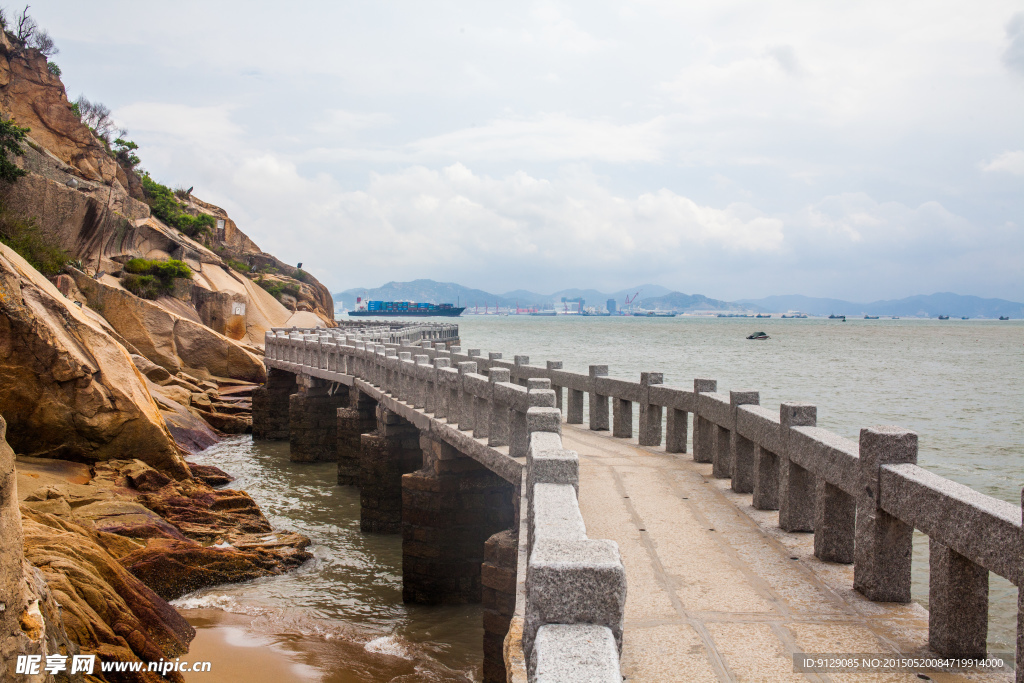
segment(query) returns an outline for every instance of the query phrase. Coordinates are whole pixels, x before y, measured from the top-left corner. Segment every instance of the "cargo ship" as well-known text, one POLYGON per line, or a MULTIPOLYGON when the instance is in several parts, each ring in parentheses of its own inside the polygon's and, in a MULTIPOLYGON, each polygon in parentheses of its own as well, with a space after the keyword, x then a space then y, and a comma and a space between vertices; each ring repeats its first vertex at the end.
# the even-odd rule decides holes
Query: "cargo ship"
POLYGON ((437 304, 427 303, 419 303, 404 301, 364 301, 361 297, 357 297, 355 310, 348 311, 348 316, 415 317, 430 317, 434 316, 457 317, 464 311, 466 307, 458 307, 448 303, 437 304))

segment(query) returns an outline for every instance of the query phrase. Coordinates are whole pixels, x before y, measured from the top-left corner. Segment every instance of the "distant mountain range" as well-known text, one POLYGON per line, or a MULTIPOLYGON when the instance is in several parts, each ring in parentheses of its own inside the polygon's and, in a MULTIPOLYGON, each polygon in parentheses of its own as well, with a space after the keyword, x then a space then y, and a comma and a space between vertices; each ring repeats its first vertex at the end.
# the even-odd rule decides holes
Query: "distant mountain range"
POLYGON ((741 300, 734 303, 773 312, 778 311, 799 310, 811 315, 873 315, 911 317, 935 317, 942 315, 961 317, 997 318, 1002 315, 1017 319, 1024 317, 1024 304, 1007 300, 954 294, 946 292, 927 295, 918 295, 896 300, 881 300, 869 303, 856 303, 842 300, 794 295, 741 300))
POLYGON ((542 294, 526 290, 517 290, 496 294, 455 284, 423 279, 409 282, 390 282, 378 288, 353 288, 333 295, 337 307, 354 308, 358 296, 373 300, 451 303, 469 308, 522 307, 553 308, 560 310, 566 305, 562 300, 584 299, 587 305, 603 310, 608 299, 614 299, 621 310, 627 297, 631 298, 639 292, 633 304, 648 310, 656 309, 683 312, 704 311, 780 313, 794 310, 813 315, 826 316, 831 314, 852 316, 869 315, 912 317, 935 317, 946 314, 952 317, 991 318, 1006 316, 1017 319, 1024 318, 1024 303, 946 293, 913 296, 902 299, 859 303, 836 299, 791 295, 732 301, 717 300, 698 294, 691 295, 673 291, 661 286, 648 284, 608 293, 592 289, 568 289, 549 294, 542 294))

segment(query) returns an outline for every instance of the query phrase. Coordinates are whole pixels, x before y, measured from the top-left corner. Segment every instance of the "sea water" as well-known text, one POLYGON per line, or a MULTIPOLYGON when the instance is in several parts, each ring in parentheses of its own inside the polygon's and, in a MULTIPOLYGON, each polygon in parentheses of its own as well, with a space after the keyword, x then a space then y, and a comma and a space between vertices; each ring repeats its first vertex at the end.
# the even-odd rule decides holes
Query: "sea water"
MULTIPOLYGON (((693 377, 717 379, 719 390, 752 389, 760 391, 761 404, 773 409, 784 400, 816 404, 819 425, 856 441, 862 427, 885 424, 910 428, 919 433, 919 465, 991 496, 1019 505, 1024 471, 1024 324, 1018 321, 850 320, 584 317, 474 316, 459 318, 462 347, 530 356, 533 365, 560 359, 567 370, 586 373, 589 364, 608 364, 611 376, 638 382, 640 371, 664 372, 665 383, 691 389, 693 377), (766 331, 768 341, 746 340, 747 334, 766 331)), ((249 491, 275 527, 296 530, 312 538, 314 559, 295 572, 246 583, 206 589, 176 602, 181 607, 215 607, 258 617, 253 628, 316 653, 314 665, 329 680, 478 680, 480 672, 482 630, 480 606, 427 607, 401 604, 401 537, 360 533, 358 490, 335 485, 336 465, 290 463, 287 442, 254 442, 243 436, 223 442, 193 459, 218 466, 239 477, 231 486, 249 491)), ((991 575, 989 646, 992 653, 1014 651, 1017 590, 1007 581, 991 575)), ((927 606, 927 538, 915 534, 913 598, 927 606)))

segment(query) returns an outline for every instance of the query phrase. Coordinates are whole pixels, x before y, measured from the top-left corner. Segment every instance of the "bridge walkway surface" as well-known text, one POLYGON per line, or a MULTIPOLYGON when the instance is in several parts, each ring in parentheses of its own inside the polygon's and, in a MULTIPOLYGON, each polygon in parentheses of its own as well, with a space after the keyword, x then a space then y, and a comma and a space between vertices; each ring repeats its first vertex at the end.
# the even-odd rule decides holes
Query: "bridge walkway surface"
MULTIPOLYGON (((695 463, 689 454, 672 454, 575 425, 563 424, 563 445, 579 454, 580 471, 579 502, 589 536, 617 541, 625 567, 628 585, 621 666, 624 681, 921 681, 915 672, 799 673, 793 670, 793 653, 863 653, 923 655, 928 639, 928 614, 919 604, 873 603, 853 590, 853 566, 822 562, 813 556, 813 533, 782 533, 778 527, 778 512, 755 510, 750 495, 732 492, 728 479, 712 478, 712 464, 695 463)), ((973 674, 929 673, 931 681, 1012 680, 1012 674, 973 674)))

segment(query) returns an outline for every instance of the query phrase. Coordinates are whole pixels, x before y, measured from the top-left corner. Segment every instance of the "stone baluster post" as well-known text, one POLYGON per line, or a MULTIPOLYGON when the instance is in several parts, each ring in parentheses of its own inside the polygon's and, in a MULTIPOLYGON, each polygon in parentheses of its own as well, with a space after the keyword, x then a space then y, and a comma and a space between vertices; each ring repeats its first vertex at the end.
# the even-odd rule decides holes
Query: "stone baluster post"
POLYGON ((509 454, 513 457, 525 457, 529 449, 529 438, 528 417, 529 409, 533 407, 554 408, 554 392, 549 389, 535 389, 527 391, 526 400, 526 411, 514 407, 510 412, 510 425, 509 454))
POLYGON ((731 488, 738 493, 749 493, 753 491, 754 477, 754 443, 748 439, 739 435, 736 428, 737 422, 737 412, 740 405, 759 405, 759 391, 747 391, 730 391, 730 404, 732 409, 733 429, 731 433, 730 449, 731 453, 731 488))
POLYGON ((816 482, 813 474, 789 459, 789 450, 790 428, 798 426, 816 426, 816 406, 802 403, 783 403, 780 407, 780 434, 783 446, 780 454, 779 487, 779 526, 786 532, 814 532, 816 482))
POLYGON ((491 419, 494 385, 489 382, 485 390, 486 397, 473 396, 473 406, 474 410, 473 425, 473 434, 474 438, 488 438, 489 430, 491 419))
POLYGON ((598 378, 608 376, 609 369, 607 365, 589 365, 590 384, 589 405, 589 421, 591 430, 600 431, 605 431, 609 429, 609 397, 597 393, 598 378))
POLYGON ((438 419, 443 419, 449 417, 448 407, 449 391, 438 370, 442 368, 446 368, 450 367, 450 359, 446 357, 439 357, 434 359, 433 364, 434 369, 433 394, 432 400, 434 417, 438 419))
POLYGON ((694 449, 693 457, 695 462, 708 463, 713 461, 715 447, 716 425, 700 416, 700 410, 699 406, 701 393, 711 393, 717 391, 717 381, 710 379, 694 379, 694 449))
POLYGON ((470 361, 458 363, 459 379, 459 385, 458 390, 459 394, 458 427, 461 431, 471 431, 473 428, 473 418, 474 414, 473 405, 473 395, 464 389, 464 378, 466 374, 477 372, 477 363, 470 361))
MULTIPOLYGON (((516 367, 529 365, 529 356, 523 355, 514 355, 514 364, 516 367)), ((515 378, 516 383, 522 386, 527 386, 527 378, 520 375, 515 378)))
POLYGON ((569 424, 583 424, 584 400, 584 391, 571 388, 567 388, 567 399, 566 422, 569 424))
POLYGON ((639 414, 639 446, 660 446, 662 439, 662 419, 663 413, 662 406, 650 403, 650 386, 663 384, 663 373, 641 372, 640 384, 641 388, 639 414))
MULTIPOLYGON (((551 388, 555 391, 556 401, 556 406, 559 410, 563 410, 563 389, 560 385, 553 384, 551 388)), ((554 370, 561 370, 563 367, 563 361, 546 361, 546 367, 549 371, 554 370)))
POLYGON ((411 400, 412 388, 414 380, 411 376, 410 367, 413 363, 411 352, 402 351, 398 353, 399 360, 396 367, 394 387, 392 394, 396 399, 408 402, 411 400))
POLYGON ((419 408, 428 413, 433 412, 432 398, 433 394, 432 388, 432 384, 429 380, 426 368, 430 367, 430 360, 428 355, 418 355, 414 357, 416 363, 414 378, 416 389, 414 399, 414 407, 419 408))
POLYGON ((611 397, 612 409, 612 435, 617 438, 623 438, 627 439, 632 438, 632 409, 633 403, 628 399, 617 397, 611 397))
POLYGON ((683 410, 668 406, 665 419, 665 449, 667 453, 683 453, 687 452, 688 423, 688 412, 683 410))
POLYGON ((918 438, 915 432, 896 427, 881 426, 861 429, 859 444, 859 461, 862 479, 862 492, 857 501, 854 576, 854 588, 872 601, 906 603, 910 601, 913 527, 886 513, 880 506, 880 474, 882 465, 900 463, 917 463, 918 438))
POLYGON ((987 569, 975 563, 934 539, 929 538, 929 647, 943 657, 970 658, 981 659, 987 655, 987 647, 989 596, 989 573, 987 569))
POLYGON ((493 386, 498 383, 509 383, 511 374, 507 368, 499 368, 491 367, 488 372, 488 379, 492 386, 492 404, 490 414, 490 422, 488 432, 488 445, 493 447, 509 445, 510 415, 510 408, 507 403, 498 400, 498 389, 493 386))

